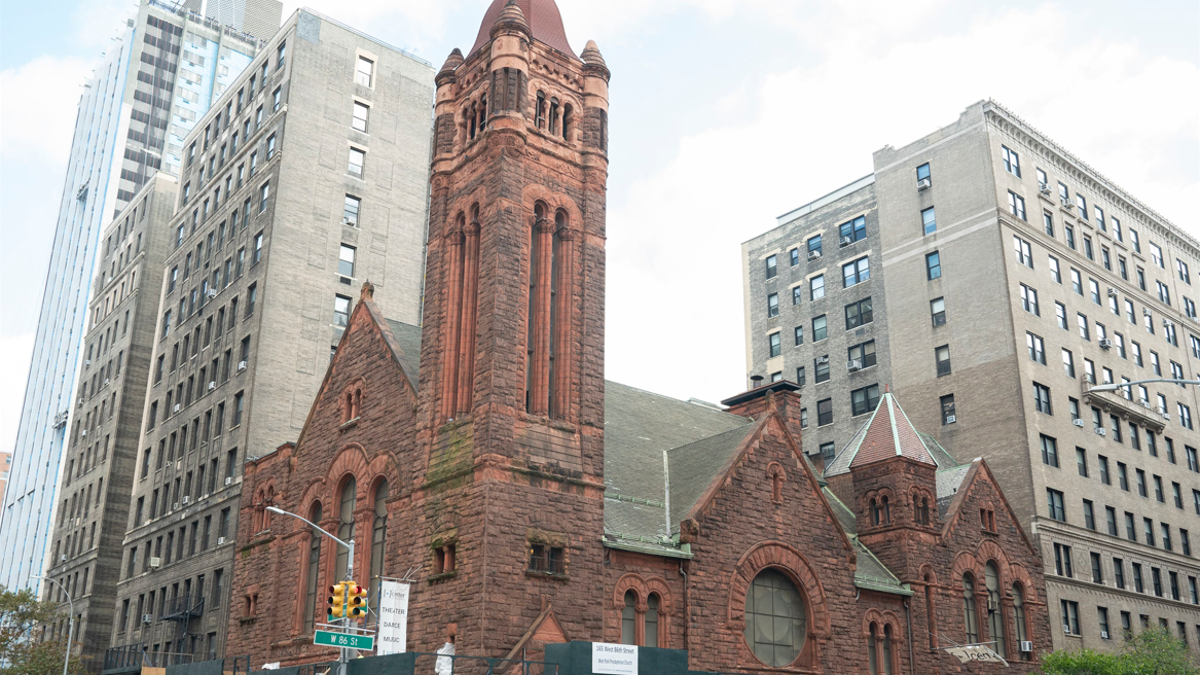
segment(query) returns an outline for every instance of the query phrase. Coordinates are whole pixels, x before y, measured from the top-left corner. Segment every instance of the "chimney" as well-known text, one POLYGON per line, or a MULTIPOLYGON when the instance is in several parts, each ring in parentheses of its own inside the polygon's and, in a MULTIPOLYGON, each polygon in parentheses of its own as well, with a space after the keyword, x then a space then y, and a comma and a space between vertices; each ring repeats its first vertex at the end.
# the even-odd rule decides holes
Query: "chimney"
POLYGON ((801 403, 800 386, 793 382, 783 380, 761 385, 762 376, 752 376, 753 388, 749 391, 722 401, 722 405, 727 406, 730 413, 758 420, 771 412, 778 412, 796 443, 800 444, 801 434, 801 403))

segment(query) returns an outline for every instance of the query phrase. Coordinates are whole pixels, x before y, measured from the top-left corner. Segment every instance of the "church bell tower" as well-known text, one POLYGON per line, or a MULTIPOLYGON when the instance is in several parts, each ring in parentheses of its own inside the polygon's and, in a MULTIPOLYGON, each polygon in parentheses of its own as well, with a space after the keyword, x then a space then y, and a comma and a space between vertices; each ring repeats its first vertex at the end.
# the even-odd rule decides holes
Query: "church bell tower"
POLYGON ((601 627, 603 499, 605 236, 609 71, 593 41, 578 56, 570 47, 554 0, 495 0, 487 11, 474 46, 465 57, 455 48, 437 75, 436 116, 418 412, 423 457, 414 458, 424 535, 431 547, 454 541, 455 576, 438 580, 428 594, 444 624, 457 633, 460 652, 500 657, 519 644, 534 624, 558 626, 545 635, 599 640, 601 627))

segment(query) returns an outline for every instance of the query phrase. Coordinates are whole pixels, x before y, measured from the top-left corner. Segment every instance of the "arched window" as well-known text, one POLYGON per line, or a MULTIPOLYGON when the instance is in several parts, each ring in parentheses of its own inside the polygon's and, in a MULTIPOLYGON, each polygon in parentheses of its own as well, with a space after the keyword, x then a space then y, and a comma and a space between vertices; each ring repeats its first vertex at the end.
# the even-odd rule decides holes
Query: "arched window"
POLYGON ((370 578, 367 585, 373 590, 379 587, 378 580, 383 573, 387 519, 387 513, 386 500, 389 495, 389 484, 385 477, 379 483, 375 490, 374 507, 374 516, 372 536, 371 563, 370 578))
MULTIPOLYGON (((337 537, 343 541, 351 541, 354 537, 354 512, 356 500, 356 481, 351 475, 342 486, 339 508, 339 522, 337 537)), ((338 546, 336 555, 334 581, 339 581, 345 578, 348 560, 348 550, 344 547, 338 546)))
MULTIPOLYGON (((1017 583, 1012 586, 1013 605, 1016 630, 1016 637, 1018 642, 1024 642, 1029 640, 1027 628, 1023 589, 1021 584, 1017 583)), ((1020 660, 1031 660, 1031 652, 1020 651, 1020 660)))
POLYGON ((539 202, 535 207, 535 217, 530 236, 529 310, 526 371, 526 412, 562 419, 569 411, 570 336, 561 327, 570 327, 572 264, 567 213, 560 209, 550 222, 546 205, 539 202))
POLYGON ((937 649, 939 645, 937 639, 935 584, 932 573, 926 573, 924 577, 925 587, 925 607, 927 618, 927 631, 929 639, 929 644, 931 649, 937 649))
POLYGON ((920 521, 922 525, 929 525, 931 522, 929 502, 929 498, 926 496, 921 496, 920 521))
POLYGON ((648 596, 647 603, 647 609, 644 622, 644 646, 648 647, 657 648, 659 645, 658 632, 659 634, 659 617, 660 599, 658 595, 653 593, 648 596))
POLYGON ((975 582, 973 576, 969 573, 964 573, 962 577, 963 593, 964 619, 966 638, 966 644, 977 644, 979 640, 975 595, 975 582))
POLYGON ((876 499, 872 498, 869 503, 869 509, 871 516, 872 524, 876 526, 881 525, 881 510, 876 499))
POLYGON ((805 644, 807 620, 806 605, 797 588, 787 576, 775 569, 768 569, 759 573, 752 583, 746 598, 745 618, 746 624, 744 637, 756 657, 768 666, 778 667, 790 665, 800 654, 805 644))
POLYGON ((573 108, 570 104, 566 104, 563 109, 562 126, 562 135, 563 139, 569 142, 570 138, 571 126, 573 122, 573 108))
POLYGON ((868 665, 870 675, 879 675, 877 648, 877 623, 871 623, 869 628, 868 643, 868 665))
POLYGON ((1005 624, 1001 600, 1000 583, 997 566, 994 562, 990 561, 985 565, 985 583, 988 594, 988 606, 989 636, 993 643, 993 648, 1002 658, 1006 658, 1006 647, 1005 624))
POLYGON ((343 423, 348 422, 354 418, 353 396, 352 392, 346 392, 345 397, 344 406, 343 423))
POLYGON ((478 131, 481 135, 486 127, 487 111, 488 109, 487 98, 486 94, 481 97, 480 104, 478 110, 478 131))
POLYGON ((628 590, 624 595, 624 606, 622 610, 621 621, 621 644, 632 645, 636 645, 636 604, 637 600, 636 593, 632 590, 628 590))
POLYGON ((893 641, 892 628, 891 624, 885 624, 883 631, 883 654, 882 656, 884 675, 893 675, 894 670, 893 665, 894 661, 892 639, 893 641))
POLYGON ((535 124, 538 129, 543 129, 545 125, 546 107, 546 97, 544 92, 539 90, 536 96, 535 124))
POLYGON ((361 407, 362 393, 361 388, 356 388, 353 393, 352 415, 352 419, 358 419, 361 415, 361 407))
POLYGON ((556 98, 550 98, 549 121, 549 132, 552 134, 558 134, 558 117, 560 104, 556 98))
POLYGON ((883 520, 884 524, 890 524, 890 505, 888 496, 884 495, 882 498, 883 520))
POLYGON ((472 102, 468 115, 469 138, 473 140, 476 136, 477 122, 477 115, 476 104, 472 102))
MULTIPOLYGON (((303 614, 304 632, 308 633, 314 630, 314 626, 317 600, 321 551, 321 541, 324 535, 312 529, 309 536, 309 542, 306 566, 306 588, 303 614)), ((314 523, 319 523, 322 518, 322 508, 319 502, 312 506, 307 519, 314 523)))

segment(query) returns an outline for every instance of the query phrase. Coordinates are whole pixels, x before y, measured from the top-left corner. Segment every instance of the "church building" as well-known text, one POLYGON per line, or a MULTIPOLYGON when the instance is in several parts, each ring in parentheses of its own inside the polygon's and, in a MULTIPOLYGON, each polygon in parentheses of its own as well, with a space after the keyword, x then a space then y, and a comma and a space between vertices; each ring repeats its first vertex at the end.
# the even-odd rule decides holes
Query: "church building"
POLYGON ((337 650, 312 644, 315 625, 324 622, 326 588, 345 575, 348 555, 302 522, 265 511, 268 505, 301 515, 356 546, 354 578, 371 588, 381 576, 412 578, 407 643, 411 651, 433 652, 450 640, 460 655, 536 658, 548 643, 587 640, 686 650, 693 670, 753 673, 916 673, 1001 672, 1003 663, 963 663, 946 649, 986 643, 1018 672, 1032 672, 1051 643, 1041 561, 982 459, 961 465, 931 437, 915 430, 893 395, 884 392, 854 440, 826 466, 816 468, 800 451, 802 391, 787 381, 757 387, 714 406, 684 402, 604 380, 606 202, 609 70, 594 41, 574 53, 553 0, 494 0, 467 55, 455 49, 438 74, 425 302, 422 328, 388 320, 365 283, 299 439, 246 463, 227 654, 290 666, 336 659, 337 650))

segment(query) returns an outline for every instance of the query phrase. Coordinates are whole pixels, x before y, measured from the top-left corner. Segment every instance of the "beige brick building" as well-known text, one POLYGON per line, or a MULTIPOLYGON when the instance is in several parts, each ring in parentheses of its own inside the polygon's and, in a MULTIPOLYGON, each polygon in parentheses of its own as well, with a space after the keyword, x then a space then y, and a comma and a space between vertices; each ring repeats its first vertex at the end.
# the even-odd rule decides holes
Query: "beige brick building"
POLYGON ((230 613, 244 611, 230 599, 229 579, 235 544, 243 463, 297 438, 363 281, 371 280, 397 319, 418 324, 421 314, 434 74, 430 64, 309 10, 298 10, 186 138, 178 201, 170 232, 144 410, 139 461, 124 541, 108 668, 134 667, 147 659, 156 664, 222 656, 230 613))
POLYGON ((779 227, 744 244, 748 374, 790 378, 826 353, 832 369, 828 381, 806 383, 809 435, 840 450, 860 425, 854 397, 870 399, 869 384, 891 384, 917 427, 931 431, 960 461, 983 455, 1043 552, 1055 647, 1116 649, 1124 632, 1162 624, 1196 647, 1200 640, 1200 568, 1193 546, 1200 546, 1200 435, 1194 430, 1198 391, 1166 383, 1131 384, 1125 393, 1088 393, 1093 384, 1195 376, 1200 363, 1200 324, 1197 320, 1192 274, 1200 263, 1200 243, 1012 113, 990 101, 971 105, 956 122, 906 146, 876 151, 872 175, 781 219, 779 227), (862 355, 844 351, 866 338, 846 333, 865 330, 877 337, 876 366, 847 367, 862 355), (792 331, 828 314, 828 343, 794 344, 792 331), (873 320, 847 328, 852 305, 870 296, 873 320), (816 265, 826 269, 830 299, 809 299, 816 265), (861 242, 841 240, 845 227, 863 214, 868 229, 861 242), (825 254, 809 261, 807 241, 823 233, 825 254), (813 406, 829 399, 829 414, 818 419, 813 406), (794 306, 789 288, 799 283, 804 290, 794 306), (799 263, 792 269, 791 249, 799 251, 799 263), (769 294, 777 294, 777 309, 769 309, 769 294))

